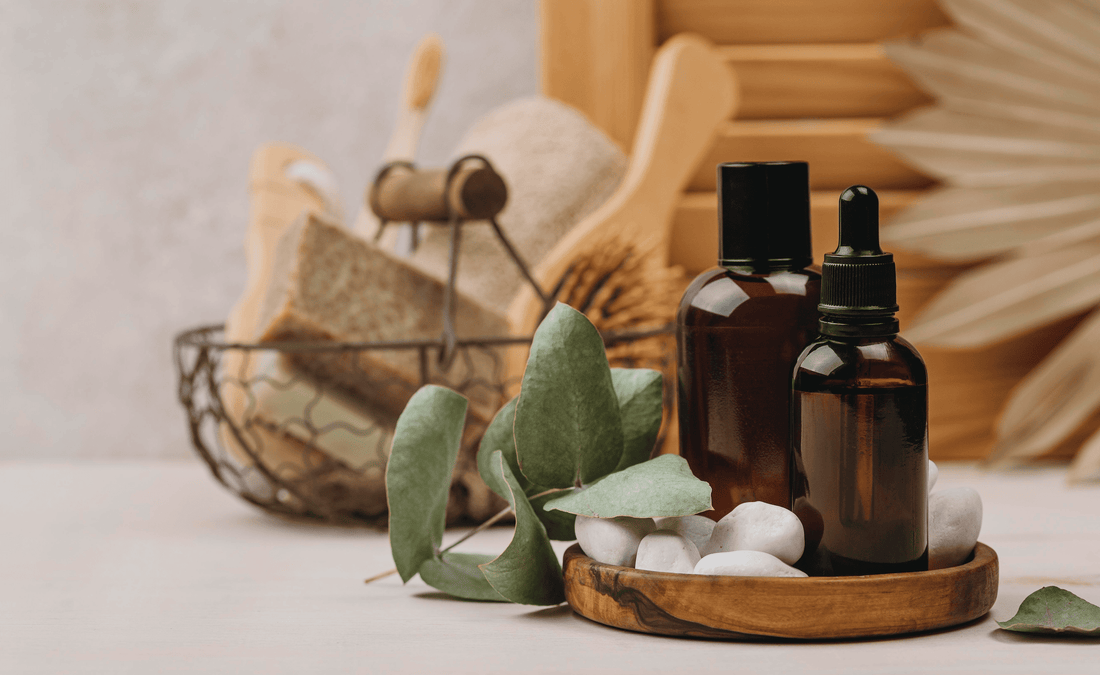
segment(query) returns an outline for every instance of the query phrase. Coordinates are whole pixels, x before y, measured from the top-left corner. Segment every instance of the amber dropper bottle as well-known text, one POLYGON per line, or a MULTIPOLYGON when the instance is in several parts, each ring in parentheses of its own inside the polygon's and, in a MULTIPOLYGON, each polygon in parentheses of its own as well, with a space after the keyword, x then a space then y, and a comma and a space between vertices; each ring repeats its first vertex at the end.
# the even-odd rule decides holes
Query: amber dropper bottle
POLYGON ((792 509, 802 520, 807 536, 807 551, 798 565, 810 575, 841 576, 927 570, 928 564, 927 531, 927 372, 922 359, 910 344, 898 336, 895 265, 892 256, 879 247, 877 195, 867 187, 855 186, 841 194, 839 247, 826 257, 822 269, 820 338, 804 350, 794 370, 792 404, 792 509))
POLYGON ((820 274, 808 268, 812 261, 808 167, 805 162, 727 163, 717 166, 719 209, 719 266, 699 275, 683 295, 677 318, 679 431, 680 451, 697 477, 711 483, 714 510, 705 514, 719 519, 742 502, 761 501, 789 507, 790 437, 789 433, 790 373, 800 352, 816 337, 820 274))

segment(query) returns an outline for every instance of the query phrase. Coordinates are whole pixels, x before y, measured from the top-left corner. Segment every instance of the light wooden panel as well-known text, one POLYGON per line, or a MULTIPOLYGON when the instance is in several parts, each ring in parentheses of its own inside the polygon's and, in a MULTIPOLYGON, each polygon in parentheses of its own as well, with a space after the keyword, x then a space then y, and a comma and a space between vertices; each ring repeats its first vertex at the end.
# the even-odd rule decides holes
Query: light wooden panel
POLYGON ((932 99, 918 89, 905 73, 888 59, 880 45, 872 43, 858 44, 768 45, 741 45, 720 47, 719 51, 735 72, 740 84, 741 101, 737 114, 737 119, 786 119, 797 118, 880 117, 896 115, 913 107, 930 103, 932 99))
POLYGON ((683 31, 697 33, 718 44, 762 44, 871 42, 949 24, 949 20, 933 0, 657 0, 657 34, 661 40, 683 31))
POLYGON ((864 184, 875 189, 910 189, 930 186, 933 181, 905 164, 898 157, 867 139, 866 135, 880 128, 881 119, 858 119, 767 121, 736 121, 725 123, 711 150, 702 162, 688 190, 707 191, 716 189, 715 168, 718 163, 737 161, 773 161, 800 160, 809 162, 811 187, 815 189, 843 189, 854 184, 864 184))
POLYGON ((542 93, 560 100, 582 111, 625 150, 630 148, 644 95, 650 64, 656 45, 654 0, 543 0, 540 4, 540 76, 542 93))
MULTIPOLYGON (((718 240, 717 196, 715 192, 692 192, 684 195, 675 213, 672 229, 670 252, 670 263, 682 266, 693 275, 716 265, 718 240)), ((831 252, 836 249, 838 218, 837 213, 840 190, 811 192, 811 215, 814 258, 819 264, 825 252, 831 252)), ((897 190, 879 191, 882 218, 885 220, 920 197, 921 191, 897 190)), ((905 267, 931 267, 940 265, 916 256, 897 253, 899 264, 905 267)))

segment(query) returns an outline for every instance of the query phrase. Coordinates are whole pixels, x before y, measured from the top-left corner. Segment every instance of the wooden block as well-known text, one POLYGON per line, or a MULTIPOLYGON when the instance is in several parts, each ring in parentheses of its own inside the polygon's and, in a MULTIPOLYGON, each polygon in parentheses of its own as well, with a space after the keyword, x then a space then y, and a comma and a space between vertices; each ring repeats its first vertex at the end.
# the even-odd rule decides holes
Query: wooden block
POLYGON ((737 119, 766 119, 869 117, 881 117, 899 114, 917 106, 931 103, 931 97, 919 90, 904 72, 887 58, 881 46, 873 43, 856 44, 766 45, 741 45, 720 47, 719 52, 734 71, 740 83, 741 101, 737 119))
POLYGON ((950 21, 934 0, 896 0, 889 2, 878 0, 658 0, 656 7, 656 27, 658 38, 662 41, 680 32, 697 33, 718 44, 762 44, 871 42, 941 26, 949 25, 950 21))
POLYGON ((882 120, 875 118, 784 121, 736 121, 724 123, 709 153, 705 156, 689 186, 689 191, 715 190, 715 167, 718 163, 737 161, 780 161, 799 160, 809 162, 811 188, 842 190, 854 184, 863 184, 878 190, 923 188, 933 184, 933 180, 910 167, 889 151, 871 142, 867 136, 880 128, 882 120))
POLYGON ((630 148, 644 97, 650 64, 657 45, 654 30, 654 0, 543 0, 540 4, 540 72, 541 90, 544 95, 558 99, 584 112, 596 126, 603 130, 624 148, 630 148))

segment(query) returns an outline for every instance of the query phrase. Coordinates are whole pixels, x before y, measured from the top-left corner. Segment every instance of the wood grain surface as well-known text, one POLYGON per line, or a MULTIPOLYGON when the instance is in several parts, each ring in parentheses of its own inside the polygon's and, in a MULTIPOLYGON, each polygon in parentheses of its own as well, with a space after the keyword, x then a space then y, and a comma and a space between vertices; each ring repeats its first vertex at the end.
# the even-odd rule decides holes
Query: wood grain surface
POLYGON ((929 187, 933 181, 908 165, 891 152, 869 140, 868 136, 881 127, 882 120, 874 118, 845 118, 820 120, 742 120, 726 122, 719 130, 713 146, 700 163, 688 189, 694 191, 715 191, 715 166, 723 162, 800 160, 809 162, 811 187, 815 189, 843 189, 854 184, 865 184, 880 189, 908 189, 929 187))
POLYGON ((662 40, 681 32, 697 33, 718 44, 846 43, 876 41, 945 25, 950 21, 934 0, 757 0, 658 0, 656 7, 656 25, 658 38, 662 40))
POLYGON ((719 47, 719 52, 735 73, 740 83, 741 103, 738 112, 738 119, 769 119, 859 117, 882 117, 896 115, 916 106, 930 103, 932 99, 920 90, 904 72, 887 58, 881 45, 874 43, 851 44, 731 45, 719 47))
POLYGON ((658 45, 654 31, 654 0, 543 0, 540 5, 540 79, 542 91, 584 112, 594 124, 603 130, 624 149, 630 149, 641 111, 652 58, 658 45))
POLYGON ((831 639, 885 636, 933 630, 965 623, 985 615, 997 600, 999 559, 993 550, 980 542, 971 561, 958 567, 926 572, 848 577, 790 578, 689 575, 649 572, 595 562, 574 545, 564 553, 564 569, 567 600, 576 612, 599 623, 634 631, 688 637, 733 638, 759 637, 805 639, 831 639))

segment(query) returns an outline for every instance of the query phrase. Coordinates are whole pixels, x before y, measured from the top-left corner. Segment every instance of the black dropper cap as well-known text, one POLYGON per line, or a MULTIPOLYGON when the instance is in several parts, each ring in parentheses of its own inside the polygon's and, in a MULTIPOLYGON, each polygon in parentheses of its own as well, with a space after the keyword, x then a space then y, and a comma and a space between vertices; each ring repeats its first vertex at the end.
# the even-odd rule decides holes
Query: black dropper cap
POLYGON ((853 186, 842 192, 839 203, 839 243, 835 252, 824 255, 819 311, 824 315, 821 320, 821 333, 835 335, 875 335, 897 332, 896 269, 892 254, 883 252, 879 243, 879 201, 874 191, 864 186, 853 186))
POLYGON ((753 267, 802 269, 812 262, 810 219, 810 197, 807 162, 772 162, 750 163, 721 163, 717 168, 719 235, 719 265, 725 267, 748 266, 753 267))

